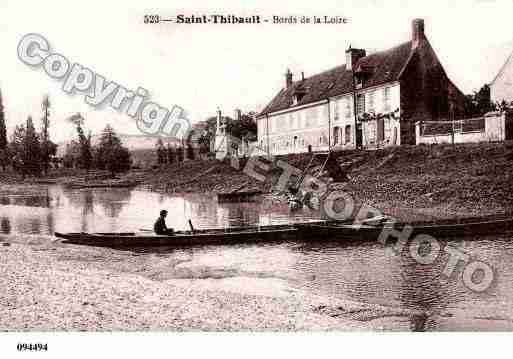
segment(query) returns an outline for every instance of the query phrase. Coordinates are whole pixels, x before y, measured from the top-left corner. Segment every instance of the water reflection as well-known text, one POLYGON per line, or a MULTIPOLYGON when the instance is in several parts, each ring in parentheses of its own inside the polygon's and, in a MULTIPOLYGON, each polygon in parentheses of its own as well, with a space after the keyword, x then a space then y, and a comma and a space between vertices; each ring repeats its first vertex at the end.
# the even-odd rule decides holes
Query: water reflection
POLYGON ((11 225, 9 220, 7 217, 4 217, 0 218, 0 229, 1 233, 6 234, 10 234, 11 232, 11 225))
POLYGON ((262 225, 272 223, 284 223, 290 221, 298 221, 316 218, 317 214, 307 209, 290 214, 286 203, 263 206, 259 202, 218 204, 215 195, 188 194, 182 197, 121 188, 117 189, 72 189, 54 185, 25 188, 20 187, 0 197, 0 214, 10 222, 10 232, 38 234, 51 234, 55 231, 68 232, 74 231, 87 232, 134 231, 141 228, 150 229, 161 209, 167 209, 169 213, 167 220, 168 226, 178 229, 187 229, 189 219, 196 228, 203 228, 250 225, 262 225))
POLYGON ((115 191, 104 189, 100 191, 94 191, 94 200, 96 200, 102 208, 105 216, 113 218, 117 218, 120 214, 126 205, 130 204, 131 193, 131 189, 120 188, 115 191))
MULTIPOLYGON (((408 323, 411 330, 418 331, 438 329, 488 329, 513 327, 513 241, 511 236, 452 240, 448 243, 462 248, 470 255, 491 264, 498 274, 495 286, 485 293, 472 293, 460 281, 461 270, 452 278, 446 281, 441 274, 449 258, 443 254, 431 265, 418 264, 408 256, 390 255, 380 243, 328 242, 322 237, 318 243, 285 243, 280 244, 196 247, 184 249, 159 249, 159 256, 187 257, 179 272, 180 277, 203 278, 213 273, 218 277, 264 278, 285 280, 289 285, 322 295, 373 305, 405 309, 414 314, 396 319, 408 323)), ((50 234, 56 231, 67 232, 71 231, 104 232, 129 231, 150 227, 162 208, 169 210, 168 225, 178 229, 188 228, 187 220, 191 219, 195 227, 217 227, 292 222, 317 218, 318 214, 308 209, 290 213, 286 204, 264 202, 218 204, 215 196, 191 194, 181 197, 127 189, 104 190, 100 189, 73 190, 55 186, 27 189, 21 188, 11 194, 0 195, 0 232, 5 234, 14 233, 50 234)), ((168 279, 178 274, 175 267, 158 267, 159 275, 168 279)), ((378 315, 366 320, 380 319, 378 315)))

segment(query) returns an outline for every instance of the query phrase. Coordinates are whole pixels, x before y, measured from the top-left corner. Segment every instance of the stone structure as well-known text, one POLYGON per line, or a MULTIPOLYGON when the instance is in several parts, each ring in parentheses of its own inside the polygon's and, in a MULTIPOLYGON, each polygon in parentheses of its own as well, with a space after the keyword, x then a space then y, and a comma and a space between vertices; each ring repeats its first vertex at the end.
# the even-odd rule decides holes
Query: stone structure
POLYGON ((493 112, 488 113, 482 117, 461 120, 457 120, 453 122, 439 123, 433 124, 418 122, 416 124, 416 144, 462 143, 491 142, 509 140, 513 139, 513 114, 510 110, 509 111, 493 112))
POLYGON ((222 111, 218 108, 216 117, 217 121, 216 122, 216 129, 214 145, 216 158, 220 160, 224 159, 229 153, 230 144, 229 137, 227 134, 226 128, 227 128, 225 119, 222 116, 222 111))

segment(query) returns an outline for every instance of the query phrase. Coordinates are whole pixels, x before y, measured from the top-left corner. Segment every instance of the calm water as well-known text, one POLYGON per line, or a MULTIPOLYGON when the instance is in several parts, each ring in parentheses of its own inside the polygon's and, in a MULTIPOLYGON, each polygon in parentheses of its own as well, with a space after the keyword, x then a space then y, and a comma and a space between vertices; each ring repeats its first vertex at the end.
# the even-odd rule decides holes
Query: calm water
MULTIPOLYGON (((243 282, 246 291, 259 293, 277 290, 284 286, 303 289, 317 294, 335 297, 345 300, 408 310, 423 311, 426 315, 420 326, 420 330, 482 330, 513 329, 513 236, 449 239, 450 244, 459 247, 474 258, 487 262, 496 271, 496 281, 485 293, 475 293, 467 289, 460 280, 461 266, 452 279, 446 280, 441 274, 447 262, 447 256, 440 256, 433 265, 419 265, 406 256, 392 256, 378 243, 349 244, 331 243, 290 243, 261 245, 213 246, 178 249, 161 249, 148 251, 140 255, 176 258, 186 258, 178 278, 229 280, 234 287, 243 282)), ((290 214, 287 206, 272 204, 268 201, 237 204, 218 204, 215 197, 206 195, 170 196, 128 189, 108 190, 96 189, 70 190, 55 186, 0 189, 0 233, 51 234, 55 231, 132 231, 142 228, 151 228, 161 208, 169 210, 167 224, 175 228, 187 228, 187 219, 191 219, 196 227, 221 227, 229 225, 284 223, 318 218, 318 214, 307 209, 290 214)), ((159 276, 176 276, 177 272, 159 268, 159 276)))

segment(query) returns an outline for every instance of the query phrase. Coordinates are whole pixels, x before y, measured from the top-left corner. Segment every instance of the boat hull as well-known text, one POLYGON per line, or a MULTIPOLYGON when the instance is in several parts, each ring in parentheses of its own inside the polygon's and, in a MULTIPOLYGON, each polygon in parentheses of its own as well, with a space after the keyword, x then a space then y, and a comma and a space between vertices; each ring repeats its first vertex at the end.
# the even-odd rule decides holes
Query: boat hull
MULTIPOLYGON (((293 241, 339 241, 343 242, 356 241, 374 241, 380 238, 384 240, 397 238, 394 234, 403 230, 406 224, 397 223, 393 225, 387 224, 377 226, 365 225, 353 225, 342 222, 326 221, 313 222, 285 225, 273 225, 269 226, 197 230, 193 232, 187 231, 179 231, 172 235, 161 235, 134 233, 55 233, 56 237, 63 239, 65 243, 110 247, 145 247, 211 245, 243 243, 293 241)), ((513 218, 500 220, 456 223, 418 224, 412 224, 408 237, 412 238, 419 234, 432 236, 436 238, 456 237, 508 233, 513 232, 513 218)))
POLYGON ((56 237, 63 239, 65 243, 111 247, 147 247, 170 246, 184 246, 205 245, 262 242, 271 242, 292 240, 299 237, 298 230, 295 226, 280 226, 280 228, 267 228, 243 230, 209 230, 190 232, 177 232, 173 235, 147 235, 132 233, 123 234, 81 233, 54 233, 56 237))
POLYGON ((409 238, 419 235, 428 235, 437 238, 458 237, 493 234, 499 234, 513 232, 513 219, 457 223, 435 224, 414 224, 410 225, 402 223, 398 223, 393 225, 387 224, 379 226, 339 224, 332 223, 322 224, 302 224, 298 225, 301 231, 303 238, 310 237, 319 237, 333 239, 376 240, 381 239, 385 240, 389 238, 395 239, 397 238, 394 234, 406 229, 410 233, 409 238), (409 226, 410 230, 404 227, 409 226))

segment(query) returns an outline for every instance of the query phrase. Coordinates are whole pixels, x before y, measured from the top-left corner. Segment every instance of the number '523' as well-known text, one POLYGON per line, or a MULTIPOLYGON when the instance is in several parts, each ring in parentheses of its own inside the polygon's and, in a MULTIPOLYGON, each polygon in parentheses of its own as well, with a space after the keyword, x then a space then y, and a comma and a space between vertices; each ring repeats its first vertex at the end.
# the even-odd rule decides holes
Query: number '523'
POLYGON ((158 23, 160 22, 160 18, 159 15, 144 15, 144 23, 147 24, 153 24, 158 23))

